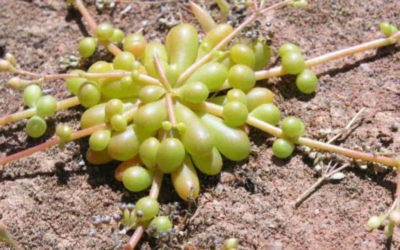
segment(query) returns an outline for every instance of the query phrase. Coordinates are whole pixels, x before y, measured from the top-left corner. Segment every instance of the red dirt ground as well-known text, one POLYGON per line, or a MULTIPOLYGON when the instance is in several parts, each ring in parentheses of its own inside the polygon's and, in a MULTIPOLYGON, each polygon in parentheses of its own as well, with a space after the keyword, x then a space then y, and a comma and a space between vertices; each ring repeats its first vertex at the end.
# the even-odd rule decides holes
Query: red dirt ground
MULTIPOLYGON (((388 170, 377 174, 371 166, 366 171, 355 167, 345 171, 346 177, 341 181, 324 185, 297 209, 293 208, 293 201, 317 179, 310 159, 300 150, 288 161, 274 160, 271 150, 272 138, 254 129, 250 132, 253 143, 251 157, 246 161, 237 163, 227 162, 221 174, 215 177, 201 176, 202 190, 197 202, 197 207, 190 210, 189 219, 182 225, 187 206, 173 191, 168 177, 164 184, 161 198, 162 214, 173 215, 177 233, 162 241, 156 241, 144 236, 140 249, 154 249, 162 246, 173 249, 207 249, 220 248, 227 237, 239 238, 239 249, 398 249, 400 235, 397 230, 392 239, 387 239, 381 230, 367 232, 365 225, 369 216, 383 213, 392 204, 395 188, 394 173, 388 170)), ((112 177, 116 165, 96 167, 85 162, 83 158, 88 143, 83 139, 70 144, 64 151, 53 148, 6 165, 0 176, 0 219, 7 225, 17 241, 26 249, 115 249, 128 240, 129 235, 118 235, 115 224, 92 225, 94 215, 110 216, 119 212, 118 206, 122 202, 133 202, 143 194, 130 194, 112 177)), ((295 115, 304 120, 308 137, 326 140, 320 133, 321 129, 341 129, 361 108, 366 107, 363 122, 339 145, 371 152, 400 152, 400 52, 399 45, 356 55, 316 67, 320 82, 319 92, 312 96, 300 95, 293 85, 293 78, 274 79, 261 85, 269 84, 276 95, 276 102, 285 116, 295 115)), ((379 23, 386 20, 399 23, 400 1, 393 0, 348 1, 319 0, 311 2, 308 10, 288 8, 270 13, 259 22, 258 31, 270 39, 275 50, 282 42, 291 41, 299 44, 308 58, 380 37, 379 23)), ((42 73, 60 72, 58 58, 76 54, 76 44, 87 32, 77 12, 68 10, 62 0, 0 1, 0 57, 6 52, 12 52, 23 69, 42 73)), ((131 32, 142 28, 147 39, 163 39, 167 28, 160 23, 160 18, 172 18, 193 21, 187 4, 182 1, 134 1, 126 14, 120 14, 128 4, 119 4, 114 9, 98 12, 91 3, 88 7, 98 21, 111 21, 117 26, 131 32)), ((0 156, 5 156, 41 142, 52 135, 56 122, 70 122, 77 128, 81 107, 57 113, 49 122, 50 130, 43 139, 28 139, 23 131, 24 121, 0 128, 0 156)), ((5 87, 10 75, 2 73, 0 77, 0 115, 22 110, 21 94, 5 87)), ((59 80, 45 83, 45 88, 60 99, 69 96, 59 80)), ((216 6, 204 1, 218 18, 216 6)), ((97 56, 101 58, 106 54, 101 51, 97 56)), ((275 55, 272 61, 277 64, 278 60, 275 55)), ((1 250, 8 247, 0 243, 1 250)))

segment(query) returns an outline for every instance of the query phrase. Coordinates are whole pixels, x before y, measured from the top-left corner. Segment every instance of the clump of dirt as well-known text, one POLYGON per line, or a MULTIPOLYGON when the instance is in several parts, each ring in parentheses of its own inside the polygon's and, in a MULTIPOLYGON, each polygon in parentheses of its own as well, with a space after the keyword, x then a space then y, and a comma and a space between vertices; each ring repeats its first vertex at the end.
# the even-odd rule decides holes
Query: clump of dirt
MULTIPOLYGON (((238 249, 382 249, 399 246, 397 230, 393 239, 387 239, 381 231, 368 232, 364 226, 369 216, 383 213, 391 204, 395 188, 394 174, 390 172, 376 174, 371 167, 367 172, 356 167, 345 171, 346 176, 342 181, 326 184, 297 209, 293 207, 294 200, 316 180, 311 161, 300 149, 289 161, 280 161, 271 156, 271 137, 252 129, 253 152, 249 160, 238 163, 227 162, 221 174, 216 177, 202 177, 202 190, 195 208, 189 209, 171 190, 171 182, 167 179, 163 186, 161 201, 163 214, 172 214, 179 230, 168 239, 157 242, 144 240, 140 249, 156 248, 163 244, 171 248, 206 249, 221 247, 225 238, 236 237, 240 242, 238 249), (188 211, 188 221, 183 221, 188 211)), ((83 139, 67 145, 64 151, 52 148, 7 165, 0 176, 0 219, 5 222, 18 242, 27 249, 117 249, 130 236, 118 234, 118 225, 114 223, 96 226, 92 223, 94 215, 111 216, 116 213, 121 202, 134 202, 141 194, 128 194, 113 177, 114 165, 96 167, 86 163, 83 156, 88 144, 83 139)), ((277 97, 276 102, 285 116, 296 115, 305 121, 308 136, 325 140, 320 130, 342 128, 361 108, 366 107, 363 122, 340 145, 372 152, 400 152, 400 76, 400 49, 397 45, 356 55, 316 67, 320 82, 320 89, 315 95, 305 96, 296 91, 290 78, 276 79, 259 84, 271 86, 277 97)), ((395 0, 353 1, 322 1, 311 1, 309 9, 301 10, 290 8, 275 11, 260 19, 258 33, 270 39, 275 50, 282 42, 289 41, 299 44, 308 58, 380 37, 379 22, 399 20, 400 2, 395 0)), ((75 54, 77 42, 88 33, 77 12, 66 8, 64 1, 14 1, 0 0, 0 57, 6 52, 12 52, 25 70, 48 73, 60 71, 59 58, 75 54)), ((147 1, 118 4, 115 8, 97 11, 92 3, 88 6, 98 21, 111 21, 128 32, 142 29, 148 39, 163 39, 170 25, 180 21, 194 21, 185 1, 147 1)), ((52 130, 41 140, 28 139, 23 131, 24 121, 0 128, 0 157, 40 143, 52 135, 52 130)), ((10 75, 0 74, 0 114, 8 114, 22 109, 21 94, 5 87, 10 75)), ((80 109, 59 112, 49 123, 53 128, 58 121, 71 122, 77 129, 80 109)), ((44 89, 64 99, 68 94, 61 81, 45 82, 44 89)), ((216 15, 216 5, 209 5, 216 15)), ((278 57, 274 57, 273 64, 279 63, 278 57)))

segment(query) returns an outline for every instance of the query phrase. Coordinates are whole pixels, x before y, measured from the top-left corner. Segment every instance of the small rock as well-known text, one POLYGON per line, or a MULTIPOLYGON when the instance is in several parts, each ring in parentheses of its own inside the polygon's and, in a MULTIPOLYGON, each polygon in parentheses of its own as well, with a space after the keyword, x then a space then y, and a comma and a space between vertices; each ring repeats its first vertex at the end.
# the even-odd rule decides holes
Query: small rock
POLYGON ((373 69, 372 71, 371 67, 367 64, 364 63, 360 65, 361 70, 365 73, 367 73, 370 77, 373 73, 373 69))
POLYGON ((95 235, 96 231, 94 228, 90 228, 88 232, 88 237, 93 237, 95 235))
POLYGON ((342 173, 342 172, 338 172, 334 174, 329 178, 332 180, 341 180, 341 179, 345 178, 345 174, 342 173))
POLYGON ((275 242, 268 243, 261 249, 270 250, 282 250, 283 248, 283 243, 279 241, 275 241, 275 242))
POLYGON ((395 121, 395 122, 392 123, 390 127, 390 128, 392 132, 396 132, 400 130, 400 122, 395 121))
POLYGON ((242 217, 243 220, 248 223, 253 223, 254 221, 254 215, 253 215, 249 213, 245 213, 242 217))
POLYGON ((232 173, 226 172, 221 172, 220 181, 220 182, 224 184, 233 182, 234 180, 235 182, 235 177, 232 173))

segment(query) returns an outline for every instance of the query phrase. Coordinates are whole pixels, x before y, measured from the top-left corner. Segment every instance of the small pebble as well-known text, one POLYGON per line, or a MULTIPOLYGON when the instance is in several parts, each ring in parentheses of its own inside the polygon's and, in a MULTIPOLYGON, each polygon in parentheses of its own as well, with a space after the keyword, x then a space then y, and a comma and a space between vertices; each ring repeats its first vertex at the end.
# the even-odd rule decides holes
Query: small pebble
POLYGON ((235 181, 235 177, 232 173, 226 172, 221 172, 220 182, 224 184, 225 183, 230 183, 234 181, 235 181))
POLYGON ((102 222, 105 223, 109 224, 111 221, 111 217, 109 216, 105 216, 101 218, 102 222))
POLYGON ((93 224, 94 225, 98 225, 102 223, 102 218, 99 216, 94 216, 93 221, 92 225, 93 224))
POLYGON ((95 235, 96 231, 94 228, 90 228, 88 232, 88 237, 93 237, 95 235))

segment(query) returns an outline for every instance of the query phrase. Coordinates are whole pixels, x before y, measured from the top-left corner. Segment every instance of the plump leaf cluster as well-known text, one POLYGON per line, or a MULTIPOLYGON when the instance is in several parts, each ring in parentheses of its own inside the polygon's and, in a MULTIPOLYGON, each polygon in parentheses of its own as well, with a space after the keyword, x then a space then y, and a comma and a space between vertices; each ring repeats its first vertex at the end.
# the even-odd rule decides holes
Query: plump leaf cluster
MULTIPOLYGON (((98 41, 122 45, 123 51, 117 54, 111 62, 99 61, 91 65, 87 71, 76 70, 71 72, 79 76, 66 79, 67 88, 72 94, 77 96, 81 105, 88 109, 81 116, 81 127, 85 129, 106 122, 107 127, 90 135, 87 160, 94 164, 105 164, 113 160, 122 161, 116 172, 116 178, 121 181, 129 191, 138 192, 149 188, 157 171, 171 175, 173 184, 177 193, 183 200, 192 200, 197 198, 200 186, 197 171, 210 175, 216 175, 221 171, 224 157, 233 161, 240 161, 246 159, 250 152, 250 141, 245 129, 248 117, 252 116, 271 125, 278 125, 281 118, 280 110, 273 104, 274 95, 268 88, 256 87, 255 71, 264 68, 269 62, 272 50, 262 41, 254 41, 246 43, 234 43, 217 50, 212 49, 234 30, 229 24, 218 24, 213 26, 200 41, 197 29, 191 24, 183 23, 176 26, 169 31, 164 43, 153 41, 148 42, 141 33, 124 34, 110 25, 105 23, 98 26, 93 37, 84 38, 78 45, 78 50, 82 57, 88 57, 94 54, 98 41), (220 117, 203 110, 204 101, 220 105, 224 108, 220 117), (211 51, 211 59, 200 65, 184 79, 179 79, 186 70, 211 51), (159 81, 148 81, 147 75, 159 81)), ((275 142, 273 148, 275 155, 280 158, 287 158, 293 153, 295 140, 304 133, 304 125, 299 119, 291 117, 284 120, 282 126, 286 139, 280 139, 275 142)), ((137 208, 134 213, 128 213, 127 225, 132 225, 141 220, 151 220, 157 213, 138 212, 137 208)), ((291 65, 296 71, 306 73, 304 66, 291 65)), ((308 80, 309 76, 302 76, 303 82, 308 80)))

